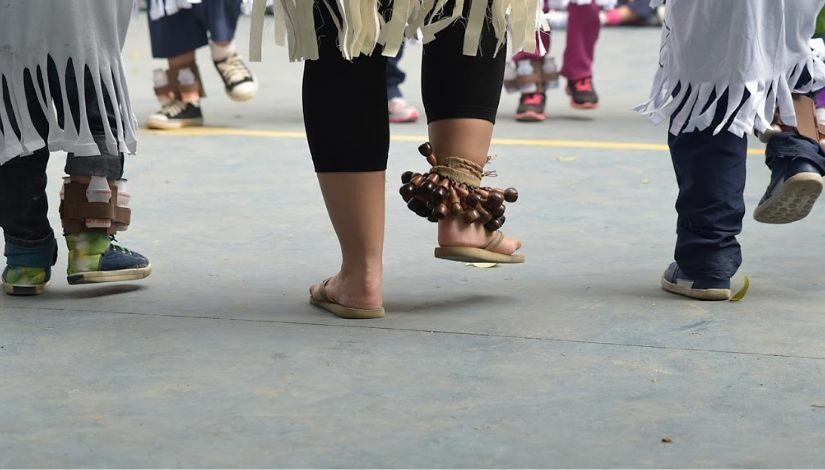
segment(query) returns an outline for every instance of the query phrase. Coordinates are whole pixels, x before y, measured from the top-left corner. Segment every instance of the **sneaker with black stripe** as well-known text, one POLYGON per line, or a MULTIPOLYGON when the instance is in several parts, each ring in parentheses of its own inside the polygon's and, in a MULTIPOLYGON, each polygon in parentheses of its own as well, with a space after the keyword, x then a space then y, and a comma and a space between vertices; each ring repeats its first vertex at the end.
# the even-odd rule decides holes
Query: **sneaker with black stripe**
POLYGON ((166 130, 186 127, 203 126, 203 118, 201 108, 198 103, 186 102, 176 99, 165 105, 156 113, 150 116, 147 121, 147 126, 151 129, 161 129, 166 130))
POLYGON ((214 62, 216 68, 224 83, 226 92, 229 97, 235 101, 247 101, 251 99, 256 95, 258 88, 257 82, 249 68, 237 53, 233 53, 224 59, 214 62))

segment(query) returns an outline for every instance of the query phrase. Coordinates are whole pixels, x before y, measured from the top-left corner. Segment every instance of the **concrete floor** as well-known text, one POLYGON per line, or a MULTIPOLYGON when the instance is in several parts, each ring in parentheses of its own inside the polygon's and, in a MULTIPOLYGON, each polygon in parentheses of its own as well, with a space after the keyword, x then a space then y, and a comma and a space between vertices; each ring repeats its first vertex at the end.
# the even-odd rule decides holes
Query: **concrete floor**
MULTIPOLYGON (((517 185, 523 198, 509 209, 508 232, 524 238, 528 264, 484 270, 432 259, 434 228, 407 212, 395 192, 399 173, 425 165, 414 149, 426 133, 425 124, 395 126, 390 164, 386 266, 386 319, 356 322, 337 319, 307 305, 306 286, 333 273, 339 257, 301 134, 300 64, 288 64, 283 51, 268 43, 264 63, 252 66, 262 82, 259 98, 243 105, 229 102, 203 55, 208 98, 204 107, 210 131, 178 134, 142 133, 139 151, 128 167, 135 211, 134 225, 120 240, 151 257, 155 273, 144 282, 70 288, 59 274, 46 294, 38 298, 0 297, 0 467, 822 467, 825 463, 825 315, 825 280, 822 273, 825 205, 819 205, 808 219, 787 228, 745 222, 745 270, 753 281, 750 294, 740 303, 699 303, 663 294, 657 280, 672 254, 675 186, 661 128, 652 127, 630 110, 644 98, 656 61, 658 33, 655 29, 605 30, 600 42, 595 82, 604 100, 598 112, 570 111, 561 92, 552 94, 548 122, 527 126, 511 121, 516 97, 504 97, 493 152, 500 185, 517 185)), ((145 18, 138 18, 131 30, 126 54, 136 114, 142 120, 155 109, 145 18)), ((746 197, 752 209, 769 179, 759 156, 753 155, 746 197)), ((409 99, 418 103, 419 48, 410 48, 403 64, 410 72, 409 99)), ((51 194, 57 195, 62 155, 51 169, 51 194)), ((65 268, 65 250, 62 246, 56 273, 65 268)), ((245 48, 247 24, 244 20, 239 39, 245 48)), ((555 34, 559 51, 565 35, 555 34)))

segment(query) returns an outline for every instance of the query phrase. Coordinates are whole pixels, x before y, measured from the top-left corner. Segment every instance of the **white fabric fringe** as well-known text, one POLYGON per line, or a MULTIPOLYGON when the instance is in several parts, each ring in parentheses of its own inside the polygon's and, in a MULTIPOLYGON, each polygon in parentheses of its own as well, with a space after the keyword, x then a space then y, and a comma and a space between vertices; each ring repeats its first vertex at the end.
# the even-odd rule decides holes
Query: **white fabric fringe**
MULTIPOLYGON (((769 128, 777 110, 783 122, 794 126, 796 122, 791 93, 807 93, 825 87, 825 65, 811 49, 809 39, 813 33, 813 19, 823 4, 823 0, 756 0, 738 1, 700 0, 668 0, 658 68, 654 78, 650 98, 635 109, 656 124, 670 120, 669 132, 674 135, 708 129, 717 113, 720 97, 727 92, 727 104, 722 121, 713 129, 714 134, 726 130, 740 137, 753 132, 763 132, 769 128), (800 78, 807 71, 812 79, 797 88, 800 78)), ((654 0, 653 5, 661 4, 661 0, 654 0)))
MULTIPOLYGON (((319 3, 322 8, 337 9, 342 19, 336 22, 339 32, 338 41, 342 55, 348 59, 370 54, 378 44, 384 46, 383 55, 395 57, 405 37, 414 37, 420 29, 425 43, 430 41, 453 22, 460 19, 465 2, 471 2, 465 35, 464 54, 472 56, 478 54, 482 29, 486 15, 487 0, 456 0, 452 14, 436 20, 431 19, 434 13, 440 13, 445 7, 448 0, 394 0, 391 17, 387 21, 379 12, 379 0, 275 0, 275 36, 277 45, 288 44, 290 60, 313 60, 319 58, 313 12, 314 3, 319 3)), ((536 46, 536 32, 540 29, 547 29, 541 16, 543 0, 492 0, 492 23, 495 30, 499 49, 506 43, 507 30, 511 33, 514 50, 534 50, 536 46)), ((262 41, 265 0, 253 0, 252 27, 250 43, 250 60, 259 62, 262 41)))
POLYGON ((8 114, 0 95, 0 121, 3 129, 0 133, 0 165, 19 155, 28 155, 48 145, 50 150, 72 152, 79 156, 100 155, 100 149, 91 133, 87 117, 83 79, 86 67, 90 70, 101 115, 106 116, 103 94, 105 90, 115 110, 116 126, 112 128, 107 119, 103 119, 105 148, 108 153, 135 153, 137 121, 131 109, 120 48, 125 37, 132 8, 132 0, 124 0, 100 2, 95 0, 73 0, 65 2, 53 2, 49 0, 0 0, 0 74, 0 82, 4 81, 8 88, 12 116, 8 114), (27 102, 24 83, 27 71, 36 82, 38 73, 43 77, 45 94, 35 85, 38 103, 49 122, 48 143, 42 139, 34 126, 27 102), (64 128, 58 126, 57 108, 50 97, 58 95, 57 90, 51 90, 47 75, 48 56, 54 60, 59 80, 59 94, 62 98, 64 128), (80 108, 73 112, 68 103, 66 69, 70 59, 75 73, 80 108), (19 135, 13 130, 12 119, 18 124, 19 135), (73 116, 78 116, 80 125, 75 129, 73 116), (39 24, 39 28, 30 28, 34 24, 39 24))

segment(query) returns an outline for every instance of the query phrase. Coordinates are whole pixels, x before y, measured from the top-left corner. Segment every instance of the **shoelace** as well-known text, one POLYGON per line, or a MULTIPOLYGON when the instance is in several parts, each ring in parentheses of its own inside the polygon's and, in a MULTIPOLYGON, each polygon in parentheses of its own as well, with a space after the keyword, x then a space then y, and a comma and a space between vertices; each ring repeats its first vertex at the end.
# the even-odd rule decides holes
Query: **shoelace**
POLYGON ((111 235, 110 238, 111 243, 110 244, 111 248, 115 251, 117 251, 128 255, 132 255, 135 253, 130 250, 117 244, 117 240, 114 235, 111 235))
POLYGON ((160 113, 171 117, 175 116, 183 112, 187 108, 187 103, 180 100, 176 100, 164 106, 163 107, 160 113))
POLYGON ((217 63, 217 67, 225 83, 230 84, 234 84, 242 81, 246 79, 251 78, 251 74, 241 59, 239 55, 233 54, 224 61, 217 63))
POLYGON ((586 78, 584 79, 578 80, 574 82, 574 87, 576 91, 583 92, 592 91, 592 83, 590 78, 586 78))

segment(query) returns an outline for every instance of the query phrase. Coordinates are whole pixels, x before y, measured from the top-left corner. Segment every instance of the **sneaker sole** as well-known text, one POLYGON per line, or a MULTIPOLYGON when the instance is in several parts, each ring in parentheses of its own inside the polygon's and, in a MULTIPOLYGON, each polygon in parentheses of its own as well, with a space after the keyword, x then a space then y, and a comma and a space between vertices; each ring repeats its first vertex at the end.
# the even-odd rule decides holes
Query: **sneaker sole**
POLYGON ((599 104, 597 103, 590 103, 580 104, 575 102, 571 100, 570 104, 571 108, 579 110, 594 110, 599 108, 599 104))
POLYGON ((400 118, 389 118, 389 122, 394 124, 407 123, 413 123, 418 121, 420 116, 416 115, 412 117, 400 118))
POLYGON ((203 126, 203 118, 198 118, 196 119, 182 119, 171 121, 157 121, 147 120, 147 126, 149 129, 168 130, 172 130, 187 127, 199 127, 203 126))
POLYGON ((236 92, 232 92, 228 90, 225 90, 228 97, 232 100, 236 102, 244 102, 248 101, 252 99, 256 96, 258 89, 257 82, 255 82, 255 88, 245 93, 236 92))
POLYGON ((661 279, 661 285, 662 289, 668 292, 699 300, 710 301, 716 301, 729 300, 731 297, 731 289, 695 289, 678 285, 670 282, 663 277, 661 279))
POLYGON ((116 282, 138 280, 148 277, 151 273, 151 264, 143 268, 126 269, 114 271, 99 271, 79 273, 72 274, 67 276, 68 284, 72 285, 89 284, 111 282, 116 282))
POLYGON ((753 217, 756 221, 769 224, 787 224, 803 219, 809 214, 823 189, 823 178, 815 173, 808 172, 795 175, 782 183, 777 189, 776 193, 754 209, 753 217))
POLYGON ((546 115, 531 111, 528 111, 523 113, 519 113, 515 115, 515 120, 519 122, 541 122, 545 121, 546 115))
POLYGON ((13 296, 34 296, 42 294, 49 283, 41 285, 17 285, 2 283, 4 293, 13 296))

